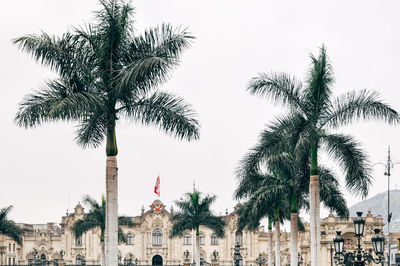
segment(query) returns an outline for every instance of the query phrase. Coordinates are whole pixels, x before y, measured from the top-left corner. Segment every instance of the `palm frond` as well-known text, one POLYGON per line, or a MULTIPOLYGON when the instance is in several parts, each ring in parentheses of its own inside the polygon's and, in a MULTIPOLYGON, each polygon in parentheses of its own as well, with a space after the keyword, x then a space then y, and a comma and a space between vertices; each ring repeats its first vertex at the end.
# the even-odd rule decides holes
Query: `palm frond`
POLYGON ((11 238, 19 244, 22 245, 22 239, 23 231, 14 221, 7 219, 7 215, 8 215, 12 208, 12 206, 10 206, 0 209, 0 234, 6 235, 7 236, 11 238))
POLYGON ((355 91, 349 92, 333 100, 331 105, 326 115, 321 123, 321 127, 325 125, 329 127, 335 128, 342 125, 346 125, 356 120, 363 119, 374 119, 380 121, 380 120, 390 124, 398 124, 400 121, 399 113, 381 100, 379 94, 374 91, 362 90, 360 91, 355 91))
POLYGON ((270 99, 277 103, 281 103, 286 106, 290 106, 291 109, 295 109, 299 111, 303 111, 304 105, 301 92, 302 90, 302 84, 297 80, 289 75, 285 73, 272 73, 270 74, 262 73, 257 77, 253 78, 248 85, 247 89, 251 94, 264 96, 268 99, 270 99))
POLYGON ((118 73, 116 90, 115 93, 119 95, 126 95, 135 94, 135 90, 146 93, 150 89, 163 83, 169 78, 169 74, 172 69, 179 64, 179 58, 182 52, 190 46, 191 41, 194 37, 184 29, 174 28, 168 24, 162 24, 161 26, 146 30, 143 34, 133 39, 123 59, 124 68, 118 73))
POLYGON ((119 216, 118 219, 118 225, 121 226, 133 227, 135 224, 132 217, 124 216, 119 216))
POLYGON ((101 226, 101 225, 98 220, 94 219, 93 215, 89 215, 82 219, 75 222, 71 228, 70 227, 71 230, 74 234, 76 238, 80 237, 81 236, 86 232, 90 230, 101 226))
POLYGON ((107 119, 102 111, 96 111, 89 114, 89 113, 81 120, 77 130, 75 139, 78 144, 85 148, 90 147, 96 148, 101 144, 104 139, 106 135, 106 128, 105 126, 107 122, 107 119))
POLYGON ((19 105, 19 110, 15 118, 16 123, 20 126, 27 127, 32 127, 39 126, 41 123, 62 120, 78 120, 81 116, 85 114, 88 109, 96 107, 101 100, 97 96, 85 91, 78 91, 74 88, 69 87, 65 80, 50 80, 38 91, 25 97, 23 101, 19 105))
POLYGON ((87 61, 83 58, 84 53, 79 52, 78 48, 84 50, 84 47, 80 46, 78 41, 72 33, 64 33, 61 37, 51 36, 44 32, 40 35, 34 35, 36 34, 27 35, 14 39, 13 43, 17 45, 19 49, 31 55, 35 61, 43 65, 48 66, 53 70, 57 71, 63 76, 70 73, 75 69, 84 69, 83 64, 87 61))
POLYGON ((360 146, 351 136, 340 134, 329 134, 321 137, 322 142, 329 154, 335 158, 344 172, 346 176, 345 175, 346 188, 356 195, 367 196, 372 181, 372 177, 370 174, 370 166, 367 157, 360 147, 360 146))
POLYGON ((341 192, 339 183, 337 179, 331 170, 322 167, 321 166, 319 170, 320 190, 320 198, 324 205, 331 210, 336 212, 336 214, 342 218, 349 218, 349 212, 346 201, 342 192, 341 192))
POLYGON ((310 55, 312 61, 307 82, 308 87, 305 93, 305 97, 307 104, 307 108, 312 108, 307 111, 309 116, 319 115, 323 109, 324 110, 329 103, 332 92, 331 86, 332 86, 334 82, 333 69, 331 64, 329 63, 326 52, 326 46, 321 46, 320 51, 318 58, 313 55, 310 55))
POLYGON ((123 231, 119 226, 118 228, 118 241, 121 243, 126 243, 127 241, 126 237, 123 231))
POLYGON ((173 134, 180 139, 185 139, 190 140, 199 138, 199 123, 194 112, 191 108, 191 106, 185 103, 183 99, 172 94, 164 92, 156 92, 149 97, 146 97, 141 99, 130 106, 126 106, 124 111, 125 111, 127 117, 132 119, 137 120, 146 125, 151 124, 158 126, 160 130, 162 130, 169 134, 173 134))

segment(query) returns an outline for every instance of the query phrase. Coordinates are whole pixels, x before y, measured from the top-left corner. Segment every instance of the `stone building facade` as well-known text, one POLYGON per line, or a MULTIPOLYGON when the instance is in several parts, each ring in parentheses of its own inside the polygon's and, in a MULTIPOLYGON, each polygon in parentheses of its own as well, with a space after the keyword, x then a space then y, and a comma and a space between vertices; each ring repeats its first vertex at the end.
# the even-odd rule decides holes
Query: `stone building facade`
MULTIPOLYGON (((37 252, 39 257, 48 260, 60 259, 60 250, 65 251, 64 260, 66 264, 79 264, 83 256, 88 264, 100 264, 100 229, 90 230, 80 238, 76 239, 70 229, 73 223, 85 215, 84 209, 79 203, 74 209, 73 213, 63 216, 60 224, 53 223, 41 224, 18 224, 24 229, 23 245, 19 246, 8 237, 0 235, 0 265, 28 264, 28 260, 33 258, 33 250, 37 252)), ((122 263, 125 257, 144 265, 151 265, 156 261, 162 261, 163 265, 181 265, 188 260, 193 260, 194 248, 194 234, 188 230, 182 237, 173 238, 169 237, 172 224, 170 219, 172 210, 167 212, 164 204, 156 199, 149 207, 147 211, 143 208, 140 215, 132 217, 135 227, 122 227, 128 243, 119 245, 119 253, 122 263)), ((238 231, 236 214, 234 210, 231 214, 227 212, 223 216, 226 222, 225 237, 221 239, 217 238, 209 228, 200 227, 200 242, 201 258, 206 262, 221 265, 232 265, 235 243, 239 241, 243 265, 256 265, 255 262, 260 253, 267 259, 268 236, 264 227, 260 226, 258 231, 238 231)), ((350 251, 355 248, 356 240, 352 220, 343 220, 336 217, 332 213, 326 218, 321 220, 321 266, 329 266, 331 262, 331 255, 330 251, 337 231, 341 231, 345 240, 346 250, 350 251)), ((366 249, 372 249, 371 238, 373 234, 373 228, 383 228, 383 220, 381 216, 374 217, 369 211, 366 217, 365 234, 363 244, 366 249)), ((303 265, 310 265, 310 238, 309 227, 306 223, 305 232, 299 232, 299 252, 304 261, 303 265)), ((290 232, 280 232, 282 265, 290 264, 290 232)))

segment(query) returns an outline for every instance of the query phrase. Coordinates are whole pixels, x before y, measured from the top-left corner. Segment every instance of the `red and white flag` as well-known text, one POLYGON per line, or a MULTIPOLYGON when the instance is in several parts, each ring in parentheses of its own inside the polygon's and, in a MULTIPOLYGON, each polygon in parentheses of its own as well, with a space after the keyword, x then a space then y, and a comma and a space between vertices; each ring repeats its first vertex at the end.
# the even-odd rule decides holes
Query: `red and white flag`
POLYGON ((154 190, 154 193, 158 195, 159 197, 160 195, 160 178, 158 175, 156 182, 154 190))

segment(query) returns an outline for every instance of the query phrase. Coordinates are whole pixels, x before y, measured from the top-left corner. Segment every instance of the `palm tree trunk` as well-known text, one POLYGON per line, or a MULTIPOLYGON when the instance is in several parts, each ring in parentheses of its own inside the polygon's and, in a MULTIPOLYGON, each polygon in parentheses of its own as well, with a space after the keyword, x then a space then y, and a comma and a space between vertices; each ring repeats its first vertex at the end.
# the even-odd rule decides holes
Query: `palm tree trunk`
POLYGON ((291 195, 291 223, 290 225, 291 229, 290 238, 290 242, 291 248, 290 246, 290 251, 291 257, 290 255, 291 266, 298 266, 298 256, 297 258, 298 250, 298 220, 297 199, 297 195, 294 191, 291 195))
POLYGON ((280 223, 279 221, 275 221, 275 265, 277 266, 281 266, 280 249, 280 223))
POLYGON ((268 266, 272 266, 272 251, 273 245, 272 241, 273 237, 272 228, 272 219, 269 215, 268 220, 268 266))
POLYGON ((291 252, 291 266, 298 266, 298 256, 297 258, 298 252, 298 213, 291 213, 291 231, 290 236, 291 236, 290 240, 291 248, 290 254, 291 252))
POLYGON ((107 129, 107 137, 106 152, 107 156, 106 165, 106 231, 105 235, 106 264, 108 266, 118 266, 118 189, 117 166, 117 160, 116 156, 118 152, 117 150, 115 130, 115 123, 111 123, 107 129))
POLYGON ((311 147, 311 167, 310 186, 309 191, 310 189, 310 219, 311 247, 311 266, 319 266, 320 262, 320 190, 318 173, 317 150, 317 145, 313 144, 311 147))
POLYGON ((200 266, 200 249, 199 232, 199 228, 196 228, 196 249, 195 260, 195 264, 196 266, 200 266))
POLYGON ((105 262, 105 245, 104 241, 102 241, 100 242, 101 252, 101 260, 100 262, 101 266, 105 266, 106 265, 105 262))
POLYGON ((276 211, 275 222, 275 266, 281 266, 280 249, 280 226, 279 211, 279 207, 276 211))

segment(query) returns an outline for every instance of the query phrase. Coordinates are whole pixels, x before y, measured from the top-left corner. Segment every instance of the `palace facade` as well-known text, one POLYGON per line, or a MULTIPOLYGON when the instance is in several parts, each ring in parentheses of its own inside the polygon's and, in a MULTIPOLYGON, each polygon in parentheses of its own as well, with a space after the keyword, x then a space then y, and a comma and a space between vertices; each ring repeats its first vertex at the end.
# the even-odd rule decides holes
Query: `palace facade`
MULTIPOLYGON (((100 264, 100 229, 93 229, 76 239, 70 229, 74 222, 84 217, 84 208, 79 204, 74 208, 74 212, 62 217, 60 224, 53 223, 41 224, 17 224, 24 230, 23 239, 23 245, 19 245, 7 237, 0 235, 0 265, 28 264, 35 251, 40 258, 48 260, 60 259, 60 251, 66 254, 62 257, 66 264, 80 264, 84 256, 87 264, 100 264)), ((125 258, 129 258, 143 265, 151 265, 155 262, 160 262, 164 265, 181 265, 188 260, 193 260, 194 246, 194 237, 191 231, 186 232, 182 237, 169 238, 172 225, 170 218, 173 210, 167 211, 164 204, 156 199, 149 207, 147 211, 143 208, 140 215, 132 217, 135 227, 122 227, 128 243, 119 245, 119 253, 122 264, 125 258)), ((262 225, 257 231, 238 230, 236 212, 231 213, 226 212, 223 218, 226 222, 225 237, 220 239, 209 229, 204 227, 200 227, 200 242, 201 258, 205 262, 221 265, 233 265, 233 258, 235 243, 240 243, 240 251, 244 265, 255 265, 256 258, 261 254, 267 260, 268 233, 262 225)), ((321 220, 321 266, 331 266, 331 250, 336 231, 342 231, 342 235, 345 239, 345 247, 348 252, 356 247, 356 241, 352 219, 346 220, 335 217, 332 213, 327 217, 321 220)), ((381 216, 374 217, 370 211, 366 216, 365 231, 363 241, 363 248, 372 249, 371 237, 375 228, 382 229, 384 224, 381 216)), ((310 240, 309 225, 305 224, 305 232, 299 232, 299 252, 304 262, 303 265, 310 265, 310 240)), ((288 265, 290 261, 290 232, 280 232, 282 265, 288 265)))

